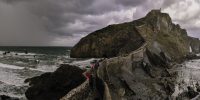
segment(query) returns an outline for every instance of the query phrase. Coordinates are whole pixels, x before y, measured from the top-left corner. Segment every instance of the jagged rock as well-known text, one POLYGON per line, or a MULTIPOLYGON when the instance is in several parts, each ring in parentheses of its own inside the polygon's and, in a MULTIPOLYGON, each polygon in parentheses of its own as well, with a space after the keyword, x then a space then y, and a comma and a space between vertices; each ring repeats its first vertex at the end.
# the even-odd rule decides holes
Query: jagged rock
POLYGON ((25 82, 29 82, 29 85, 32 87, 28 88, 28 89, 25 94, 28 99, 29 100, 58 100, 69 92, 69 91, 78 86, 85 81, 85 78, 82 73, 85 72, 79 68, 75 66, 68 65, 62 64, 55 72, 51 73, 47 73, 43 74, 40 76, 35 77, 28 79, 25 80, 25 82))

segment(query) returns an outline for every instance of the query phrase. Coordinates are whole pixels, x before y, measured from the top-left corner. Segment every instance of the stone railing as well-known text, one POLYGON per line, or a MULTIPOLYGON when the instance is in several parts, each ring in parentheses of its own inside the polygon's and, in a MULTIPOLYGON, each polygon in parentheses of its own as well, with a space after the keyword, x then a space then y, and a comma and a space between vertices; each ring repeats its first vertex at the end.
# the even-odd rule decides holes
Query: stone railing
POLYGON ((70 91, 67 95, 60 99, 61 100, 83 100, 85 97, 86 99, 89 93, 89 87, 90 89, 89 84, 89 80, 87 80, 79 86, 70 91))
POLYGON ((134 61, 138 61, 142 59, 143 59, 144 55, 145 50, 146 52, 146 47, 147 43, 144 43, 141 47, 136 50, 135 50, 128 55, 132 57, 130 58, 134 61))

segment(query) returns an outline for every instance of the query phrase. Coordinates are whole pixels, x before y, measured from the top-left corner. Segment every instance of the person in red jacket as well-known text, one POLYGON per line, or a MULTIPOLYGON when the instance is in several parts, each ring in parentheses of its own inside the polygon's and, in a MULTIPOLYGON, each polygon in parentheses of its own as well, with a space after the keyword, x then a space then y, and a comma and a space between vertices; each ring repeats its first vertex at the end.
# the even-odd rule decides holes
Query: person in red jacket
POLYGON ((85 76, 88 81, 89 79, 89 84, 92 91, 93 91, 94 87, 93 89, 93 77, 90 71, 86 71, 84 74, 84 76, 85 76))
POLYGON ((85 76, 89 81, 91 77, 91 76, 90 72, 86 72, 85 75, 85 76))

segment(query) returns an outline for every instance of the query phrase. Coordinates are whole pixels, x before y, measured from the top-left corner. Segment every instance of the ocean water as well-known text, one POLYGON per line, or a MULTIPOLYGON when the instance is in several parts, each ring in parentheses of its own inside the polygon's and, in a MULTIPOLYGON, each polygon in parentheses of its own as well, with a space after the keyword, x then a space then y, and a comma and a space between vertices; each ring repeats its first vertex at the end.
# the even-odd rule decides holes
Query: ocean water
POLYGON ((56 70, 59 66, 61 64, 65 63, 78 66, 83 67, 89 64, 88 62, 89 62, 94 59, 77 59, 71 58, 69 57, 70 51, 70 47, 0 47, 0 95, 8 95, 12 97, 22 98, 20 99, 25 100, 26 100, 24 93, 28 87, 28 84, 25 84, 24 81, 25 79, 40 75, 46 72, 52 72, 56 70), (6 54, 4 53, 7 52, 6 54))

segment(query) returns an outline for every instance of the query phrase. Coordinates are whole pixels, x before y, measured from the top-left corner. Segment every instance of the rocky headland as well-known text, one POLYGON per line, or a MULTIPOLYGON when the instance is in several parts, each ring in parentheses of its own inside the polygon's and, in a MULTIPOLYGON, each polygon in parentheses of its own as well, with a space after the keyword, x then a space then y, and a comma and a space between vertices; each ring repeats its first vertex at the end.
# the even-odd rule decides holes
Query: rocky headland
POLYGON ((62 66, 54 73, 48 73, 31 79, 27 79, 30 83, 31 87, 27 90, 26 95, 29 100, 59 100, 57 99, 66 100, 84 100, 92 100, 99 95, 99 100, 164 100, 171 100, 175 99, 182 100, 182 98, 189 99, 193 98, 199 93, 190 87, 184 92, 176 95, 176 86, 181 82, 177 81, 178 75, 176 68, 181 66, 177 63, 181 63, 187 59, 191 59, 196 58, 195 54, 200 52, 200 43, 199 39, 188 36, 186 30, 181 28, 180 25, 173 23, 170 17, 167 13, 163 13, 159 10, 152 10, 143 18, 130 22, 120 24, 110 25, 94 32, 81 39, 71 50, 71 57, 78 58, 107 58, 99 63, 99 67, 96 71, 97 76, 96 79, 95 88, 97 88, 98 92, 91 91, 88 85, 88 80, 85 81, 84 77, 82 76, 83 70, 76 67, 65 64, 66 68, 62 66))

